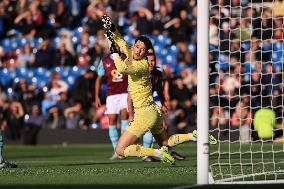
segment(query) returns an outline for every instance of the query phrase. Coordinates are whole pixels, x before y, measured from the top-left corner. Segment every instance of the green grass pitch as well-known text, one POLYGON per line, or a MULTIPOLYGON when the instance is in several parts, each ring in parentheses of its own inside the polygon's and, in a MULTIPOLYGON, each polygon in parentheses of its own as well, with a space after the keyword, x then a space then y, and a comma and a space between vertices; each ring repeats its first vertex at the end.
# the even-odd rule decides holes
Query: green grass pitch
POLYGON ((19 168, 15 169, 0 169, 0 188, 13 186, 23 188, 23 185, 29 188, 36 185, 59 187, 68 186, 68 188, 75 186, 85 187, 98 186, 97 188, 153 188, 157 186, 160 188, 167 188, 184 185, 188 185, 196 183, 196 143, 188 143, 175 148, 177 152, 187 156, 186 160, 177 162, 174 167, 158 162, 144 163, 141 159, 135 158, 130 158, 114 161, 108 160, 112 153, 112 149, 111 145, 102 144, 90 145, 69 145, 65 146, 59 145, 37 146, 15 146, 11 145, 5 147, 5 154, 7 159, 18 164, 19 168))
MULTIPOLYGON (((185 161, 177 161, 175 167, 157 162, 146 163, 137 158, 130 158, 114 161, 108 160, 112 152, 112 148, 110 144, 81 145, 67 145, 19 146, 11 145, 5 146, 5 154, 7 159, 18 164, 19 168, 13 169, 0 169, 0 189, 13 188, 21 189, 64 188, 73 189, 78 188, 82 189, 87 188, 111 188, 115 189, 119 188, 123 189, 131 188, 135 189, 142 188, 150 189, 169 188, 210 188, 214 189, 219 188, 229 188, 231 189, 240 188, 244 189, 249 188, 255 188, 260 189, 265 188, 269 189, 274 188, 284 188, 282 184, 256 185, 220 185, 196 186, 196 166, 197 162, 196 157, 196 143, 192 142, 180 145, 174 149, 187 157, 185 161)), ((211 161, 215 162, 219 158, 213 155, 211 161)), ((229 148, 239 150, 238 146, 233 145, 229 148)), ((236 162, 238 158, 233 155, 232 160, 236 162)), ((232 168, 237 172, 239 171, 237 167, 232 168)), ((229 145, 224 145, 225 150, 229 145)), ((217 145, 211 149, 215 150, 217 145)))

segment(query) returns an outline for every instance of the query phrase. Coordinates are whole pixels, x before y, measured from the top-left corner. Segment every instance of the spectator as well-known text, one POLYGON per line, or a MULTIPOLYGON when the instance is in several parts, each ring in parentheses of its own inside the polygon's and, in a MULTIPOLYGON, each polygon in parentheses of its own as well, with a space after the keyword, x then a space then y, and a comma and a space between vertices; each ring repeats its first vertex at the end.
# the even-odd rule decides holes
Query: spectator
POLYGON ((168 128, 169 135, 173 133, 184 133, 188 129, 187 124, 185 120, 185 111, 181 108, 177 99, 174 99, 170 101, 170 104, 167 104, 168 110, 168 115, 165 119, 166 123, 169 127, 168 128))
POLYGON ((83 68, 88 68, 86 67, 90 66, 90 59, 91 59, 89 55, 89 46, 90 48, 89 34, 87 32, 83 32, 80 37, 81 39, 81 43, 77 46, 77 50, 76 50, 78 55, 77 56, 77 63, 78 67, 83 68))
POLYGON ((142 8, 146 7, 147 1, 148 0, 131 0, 129 6, 129 14, 132 15, 137 11, 137 9, 142 7, 142 8))
POLYGON ((169 36, 174 44, 180 41, 189 41, 189 38, 186 32, 187 29, 182 26, 180 18, 176 18, 178 17, 174 18, 167 23, 166 23, 164 27, 167 29, 169 29, 169 36))
POLYGON ((104 55, 104 50, 102 46, 97 42, 96 42, 92 45, 94 46, 90 48, 89 51, 90 61, 91 65, 95 65, 93 66, 98 67, 99 63, 103 57, 104 55))
POLYGON ((39 48, 35 55, 35 62, 34 67, 43 67, 50 68, 54 67, 55 63, 55 52, 53 48, 51 47, 50 46, 49 40, 43 40, 40 44, 39 48))
POLYGON ((59 94, 62 92, 67 92, 68 88, 68 86, 66 82, 60 79, 60 74, 57 72, 53 72, 51 78, 51 80, 49 86, 49 91, 50 93, 57 102, 59 98, 59 94))
POLYGON ((91 35, 96 35, 98 31, 103 29, 103 24, 100 18, 102 17, 101 13, 97 13, 99 12, 95 9, 90 7, 88 10, 87 14, 86 16, 87 20, 85 24, 85 28, 87 32, 91 35))
POLYGON ((181 78, 179 77, 177 77, 174 81, 174 82, 171 88, 172 88, 172 92, 171 90, 170 93, 171 99, 178 100, 179 104, 180 105, 182 106, 184 102, 188 99, 190 99, 191 95, 192 95, 189 90, 184 84, 181 78))
POLYGON ((32 145, 36 145, 37 143, 37 137, 39 132, 41 128, 45 128, 46 126, 46 122, 45 118, 41 113, 39 106, 39 105, 36 104, 32 106, 32 110, 26 122, 24 133, 24 144, 32 145))
POLYGON ((21 32, 25 38, 33 38, 36 34, 36 26, 35 21, 34 23, 32 16, 32 12, 30 11, 28 11, 21 14, 15 18, 14 23, 21 32))
POLYGON ((76 65, 76 61, 74 56, 66 49, 66 45, 63 43, 62 43, 58 45, 58 49, 56 51, 56 56, 55 54, 56 58, 55 57, 56 61, 56 65, 55 63, 56 66, 64 67, 68 66, 72 66, 76 65))
POLYGON ((177 63, 180 64, 186 65, 188 66, 192 66, 193 64, 192 57, 188 49, 186 41, 180 41, 177 43, 178 49, 179 49, 176 57, 177 57, 177 63))
POLYGON ((8 98, 7 94, 4 90, 4 88, 1 84, 0 82, 0 107, 2 108, 4 104, 4 103, 8 98))
POLYGON ((16 102, 11 102, 11 103, 7 112, 5 113, 4 118, 5 121, 4 126, 6 133, 7 138, 12 140, 16 140, 21 138, 21 132, 23 128, 24 118, 24 111, 22 106, 20 102, 14 101, 16 102))
POLYGON ((35 89, 29 85, 28 90, 25 94, 25 100, 21 101, 22 104, 25 111, 25 112, 30 114, 32 111, 32 107, 35 105, 39 104, 41 100, 41 98, 36 93, 35 89))
POLYGON ((94 89, 95 84, 96 74, 91 70, 87 70, 83 75, 78 77, 75 82, 73 88, 73 96, 72 96, 75 102, 80 102, 84 111, 84 112, 88 112, 88 108, 89 108, 91 104, 93 99, 93 95, 95 88, 94 89))
POLYGON ((53 3, 55 3, 55 10, 49 14, 49 18, 54 25, 53 24, 54 29, 63 28, 70 28, 72 23, 72 17, 70 12, 66 7, 63 0, 59 0, 53 3))
POLYGON ((23 52, 22 52, 18 55, 17 62, 17 67, 21 68, 32 67, 33 67, 33 66, 35 62, 35 56, 33 52, 32 53, 32 48, 30 44, 28 43, 27 43, 24 45, 23 52))
MULTIPOLYGON (((231 126, 235 128, 239 129, 239 131, 240 141, 243 143, 248 143, 250 140, 251 142, 251 132, 250 134, 252 119, 252 114, 249 110, 249 108, 247 104, 245 104, 241 101, 237 104, 236 109, 232 116, 231 121, 231 126)), ((230 129, 234 130, 233 128, 230 129)))
POLYGON ((16 5, 15 12, 18 16, 19 15, 27 11, 28 11, 29 7, 29 1, 27 0, 18 0, 16 5))
POLYGON ((43 115, 47 115, 49 109, 52 107, 56 105, 57 101, 54 97, 50 92, 46 92, 48 93, 45 93, 44 98, 41 103, 41 111, 43 115))
POLYGON ((109 48, 107 40, 105 36, 104 37, 104 32, 103 30, 99 30, 97 33, 96 43, 101 47, 102 47, 103 51, 104 53, 105 51, 105 54, 109 53, 109 48))
MULTIPOLYGON (((79 103, 77 103, 72 106, 68 107, 64 110, 65 121, 66 125, 66 129, 74 129, 79 128, 80 123, 80 119, 81 115, 80 114, 81 108, 81 104, 79 103)), ((82 130, 83 128, 84 127, 88 127, 85 125, 81 125, 82 130)))
POLYGON ((136 18, 133 24, 135 27, 136 28, 132 31, 132 35, 135 36, 143 35, 148 34, 148 35, 152 33, 153 29, 153 20, 152 22, 153 14, 146 8, 140 7, 136 9, 137 14, 136 18), (145 27, 146 26, 148 27, 145 27))
POLYGON ((37 34, 40 33, 41 35, 36 35, 38 36, 42 36, 43 31, 44 32, 46 32, 46 28, 45 30, 44 27, 43 27, 45 23, 44 24, 45 19, 43 14, 39 7, 40 5, 40 1, 32 1, 29 7, 29 9, 32 15, 32 19, 35 24, 37 32, 37 34))
POLYGON ((56 106, 52 106, 52 107, 48 109, 47 122, 47 124, 48 128, 53 129, 64 129, 65 127, 65 120, 63 115, 56 106))
POLYGON ((0 27, 0 39, 1 39, 5 38, 7 33, 12 27, 12 17, 9 17, 9 16, 6 11, 5 8, 4 3, 2 2, 0 2, 0 24, 1 22, 0 27))
POLYGON ((159 12, 155 13, 153 17, 153 26, 154 26, 153 30, 153 34, 156 35, 161 34, 168 35, 168 32, 164 29, 164 25, 170 21, 171 19, 171 18, 168 11, 166 6, 163 4, 161 4, 159 10, 159 12))
POLYGON ((209 41, 210 45, 213 45, 217 47, 219 43, 218 30, 217 24, 216 23, 216 19, 212 18, 210 18, 209 27, 209 41))
POLYGON ((219 140, 222 141, 228 141, 230 140, 229 135, 229 124, 230 116, 229 112, 224 110, 223 107, 219 106, 214 106, 216 107, 212 107, 210 119, 210 125, 211 129, 218 129, 218 130, 220 133, 219 140))
POLYGON ((28 91, 28 84, 26 78, 22 78, 18 81, 20 82, 15 83, 13 87, 13 89, 16 93, 16 100, 18 100, 20 102, 24 102, 26 99, 26 94, 28 91))
POLYGON ((56 104, 56 106, 62 114, 63 113, 64 113, 66 109, 70 107, 71 106, 71 102, 69 100, 68 102, 68 97, 66 92, 60 92, 59 94, 59 98, 56 104))

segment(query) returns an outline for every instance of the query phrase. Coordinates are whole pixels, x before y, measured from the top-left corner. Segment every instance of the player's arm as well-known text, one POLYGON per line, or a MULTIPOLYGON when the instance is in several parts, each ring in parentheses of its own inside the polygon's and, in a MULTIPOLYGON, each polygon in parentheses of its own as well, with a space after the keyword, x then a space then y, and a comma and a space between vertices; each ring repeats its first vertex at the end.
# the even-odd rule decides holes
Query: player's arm
POLYGON ((131 49, 129 47, 127 43, 122 36, 118 30, 117 30, 113 33, 115 34, 114 36, 114 40, 117 44, 122 52, 125 54, 127 58, 131 58, 132 57, 131 53, 131 49))
POLYGON ((164 79, 163 82, 164 86, 163 84, 163 91, 165 99, 165 101, 169 101, 170 100, 169 89, 169 81, 166 79, 164 79))
POLYGON ((127 58, 124 60, 122 60, 118 53, 114 53, 113 55, 114 59, 114 62, 118 71, 123 74, 132 75, 142 74, 145 73, 150 72, 148 71, 148 67, 147 60, 145 59, 138 61, 136 63, 132 64, 132 62, 127 58))
POLYGON ((104 74, 105 74, 103 66, 102 61, 101 61, 98 67, 98 75, 96 79, 95 86, 95 104, 96 108, 99 108, 101 105, 101 103, 99 95, 100 89, 101 89, 102 81, 104 74))
POLYGON ((118 71, 123 74, 132 75, 136 74, 145 73, 148 71, 148 64, 146 58, 145 60, 141 60, 138 62, 134 64, 132 64, 132 50, 129 48, 127 43, 123 38, 119 32, 115 27, 111 20, 108 16, 104 15, 102 18, 103 24, 104 22, 104 27, 106 30, 106 36, 110 43, 109 44, 111 53, 112 53, 114 58, 114 62, 118 71), (116 43, 119 47, 122 52, 126 55, 126 59, 122 60, 113 43, 116 43))

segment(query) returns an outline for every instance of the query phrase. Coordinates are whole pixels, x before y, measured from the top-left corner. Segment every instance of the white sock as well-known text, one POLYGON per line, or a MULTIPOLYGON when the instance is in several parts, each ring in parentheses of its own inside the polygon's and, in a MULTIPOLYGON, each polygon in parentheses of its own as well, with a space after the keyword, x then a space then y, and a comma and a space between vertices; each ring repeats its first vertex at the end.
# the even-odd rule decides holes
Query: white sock
POLYGON ((189 137, 190 140, 193 141, 197 141, 197 138, 194 137, 192 133, 188 133, 189 137))
POLYGON ((153 157, 156 159, 160 160, 162 157, 162 153, 158 150, 160 149, 154 149, 153 157))

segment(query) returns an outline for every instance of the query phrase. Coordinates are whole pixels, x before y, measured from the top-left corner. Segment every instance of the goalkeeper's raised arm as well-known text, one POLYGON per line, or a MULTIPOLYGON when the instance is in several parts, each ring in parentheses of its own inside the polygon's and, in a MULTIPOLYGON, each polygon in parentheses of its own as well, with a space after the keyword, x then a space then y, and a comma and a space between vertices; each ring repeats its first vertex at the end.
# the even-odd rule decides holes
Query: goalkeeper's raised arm
MULTIPOLYGON (((145 72, 149 72, 148 69, 148 65, 146 57, 148 49, 152 48, 152 44, 148 37, 142 36, 138 37, 135 41, 135 43, 132 48, 130 48, 126 41, 123 38, 120 33, 116 29, 114 25, 108 16, 104 16, 103 15, 102 20, 104 22, 104 26, 106 30, 106 36, 110 42, 111 42, 110 47, 114 46, 113 43, 116 43, 124 54, 126 55, 126 59, 124 60, 121 59, 118 53, 112 52, 117 70, 121 73, 124 73, 129 75, 140 74, 145 74, 145 72)), ((112 47, 111 50, 112 51, 112 47)))

